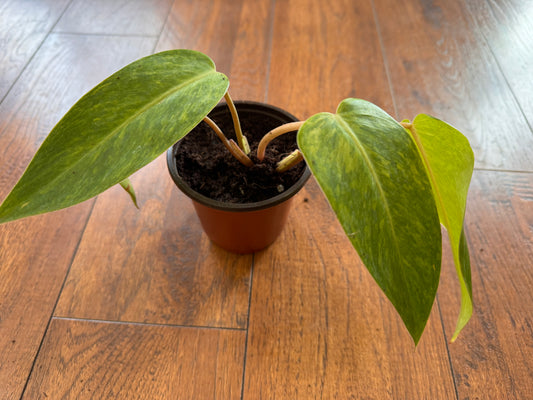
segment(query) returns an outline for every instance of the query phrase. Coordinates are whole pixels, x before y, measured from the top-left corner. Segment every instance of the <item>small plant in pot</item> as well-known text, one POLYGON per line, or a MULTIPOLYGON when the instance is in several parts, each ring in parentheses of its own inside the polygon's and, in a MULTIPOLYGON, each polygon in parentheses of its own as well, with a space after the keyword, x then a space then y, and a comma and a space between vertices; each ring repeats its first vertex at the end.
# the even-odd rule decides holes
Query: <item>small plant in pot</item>
MULTIPOLYGON (((463 227, 466 199, 474 162, 472 150, 466 138, 458 131, 444 122, 422 113, 411 121, 398 122, 377 106, 360 99, 343 99, 335 113, 319 113, 302 122, 274 107, 234 103, 228 94, 229 81, 206 55, 190 50, 171 50, 137 60, 103 81, 80 99, 53 129, 41 146, 24 174, 0 207, 0 223, 68 207, 90 198, 119 183, 136 199, 128 177, 166 151, 169 169, 174 180, 185 193, 192 197, 197 210, 210 209, 224 216, 220 224, 236 225, 228 218, 227 204, 236 209, 242 223, 252 222, 255 231, 261 231, 259 224, 268 202, 273 198, 273 207, 283 220, 288 215, 283 206, 313 173, 350 241, 373 277, 397 310, 414 341, 418 343, 432 308, 439 280, 441 261, 441 223, 448 232, 462 294, 461 308, 453 341, 469 319, 472 312, 471 278, 468 248, 463 227), (202 189, 206 178, 200 177, 199 188, 185 179, 186 169, 220 171, 220 162, 230 164, 222 173, 227 179, 226 185, 246 196, 252 187, 263 188, 267 195, 241 201, 210 198, 202 189), (208 157, 194 162, 195 153, 209 153, 208 157), (263 183, 261 172, 273 179, 267 184, 263 183), (213 110, 224 96, 227 104, 213 110)), ((283 222, 271 228, 267 240, 229 249, 239 252, 253 251, 270 243, 280 231, 283 222)), ((248 230, 213 235, 211 226, 200 216, 205 231, 220 245, 226 236, 236 235, 242 243, 250 234, 248 230)))
POLYGON ((290 129, 299 124, 294 116, 283 110, 269 105, 247 101, 234 103, 226 92, 227 104, 220 104, 191 132, 167 151, 167 162, 169 171, 175 183, 192 201, 205 233, 213 242, 227 250, 237 253, 250 253, 263 249, 274 241, 282 230, 290 208, 292 196, 300 190, 310 176, 310 171, 301 160, 296 149, 296 132, 287 133, 275 141, 265 150, 266 139, 262 143, 262 160, 257 157, 257 149, 264 134, 279 126, 290 129))

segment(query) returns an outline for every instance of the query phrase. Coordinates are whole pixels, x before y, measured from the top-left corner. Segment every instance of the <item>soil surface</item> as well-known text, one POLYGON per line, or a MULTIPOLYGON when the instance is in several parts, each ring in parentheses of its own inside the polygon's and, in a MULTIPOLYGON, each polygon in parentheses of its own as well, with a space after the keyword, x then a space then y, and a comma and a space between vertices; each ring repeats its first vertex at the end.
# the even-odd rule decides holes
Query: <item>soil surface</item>
MULTIPOLYGON (((239 115, 243 132, 249 142, 251 150, 250 157, 255 164, 252 168, 244 166, 232 156, 209 126, 203 121, 181 141, 176 156, 177 168, 180 175, 193 190, 215 200, 233 203, 246 203, 255 202, 267 199, 279 194, 294 184, 302 174, 305 167, 304 162, 281 174, 275 171, 277 162, 297 148, 296 141, 296 131, 281 136, 273 140, 267 148, 265 159, 260 163, 255 156, 258 143, 265 134, 282 123, 267 116, 250 114, 241 111, 239 115)), ((222 130, 228 139, 235 137, 231 116, 229 111, 222 116, 210 116, 222 130)))

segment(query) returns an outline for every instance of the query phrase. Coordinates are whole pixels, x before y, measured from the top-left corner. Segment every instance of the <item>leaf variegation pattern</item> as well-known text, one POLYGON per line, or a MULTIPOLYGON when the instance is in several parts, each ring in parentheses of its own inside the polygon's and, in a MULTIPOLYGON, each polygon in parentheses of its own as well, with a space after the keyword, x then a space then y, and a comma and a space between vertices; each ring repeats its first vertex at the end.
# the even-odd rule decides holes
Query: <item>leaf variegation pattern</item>
POLYGON ((468 191, 474 166, 474 156, 470 145, 466 137, 460 132, 446 123, 429 115, 419 114, 412 122, 404 124, 413 138, 419 149, 421 157, 425 164, 432 185, 441 223, 447 230, 461 289, 461 307, 455 330, 451 340, 455 340, 462 329, 470 319, 473 309, 471 275, 469 253, 463 225, 468 191))
POLYGON ((172 50, 159 53, 137 60, 110 76, 82 97, 64 116, 45 139, 24 174, 0 207, 0 223, 64 208, 84 201, 119 183, 156 158, 195 127, 221 99, 230 85, 227 77, 216 71, 212 59, 198 52, 189 50, 172 50))
POLYGON ((426 324, 434 302, 439 280, 441 260, 441 235, 439 219, 430 183, 416 146, 407 131, 391 117, 377 106, 360 99, 345 99, 339 106, 336 114, 323 113, 310 117, 298 131, 298 144, 307 162, 347 235, 366 267, 399 313, 414 341, 418 342, 426 324))

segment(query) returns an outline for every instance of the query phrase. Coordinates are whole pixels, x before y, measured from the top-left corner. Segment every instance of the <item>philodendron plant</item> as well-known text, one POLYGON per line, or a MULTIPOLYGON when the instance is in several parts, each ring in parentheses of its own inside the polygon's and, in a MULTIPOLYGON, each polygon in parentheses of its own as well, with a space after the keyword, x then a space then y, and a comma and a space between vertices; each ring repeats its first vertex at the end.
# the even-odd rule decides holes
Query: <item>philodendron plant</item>
MULTIPOLYGON (((458 131, 441 120, 422 114, 410 121, 398 122, 375 105, 360 99, 344 99, 335 113, 319 113, 302 122, 269 134, 261 147, 280 132, 297 129, 298 151, 282 163, 281 169, 288 168, 303 156, 362 261, 397 310, 414 341, 418 343, 430 314, 438 286, 441 263, 441 223, 448 232, 462 294, 461 308, 453 341, 472 314, 471 280, 468 248, 463 229, 466 199, 474 162, 472 150, 466 138, 458 131)), ((131 192, 128 177, 164 152, 193 129, 209 112, 225 96, 231 106, 228 77, 216 71, 213 61, 205 55, 192 50, 172 50, 145 57, 130 64, 103 81, 79 100, 56 125, 41 146, 22 177, 0 207, 0 223, 64 208, 84 201, 119 183, 131 192)), ((230 150, 246 164, 248 148, 244 136, 237 144, 218 134, 230 150)))

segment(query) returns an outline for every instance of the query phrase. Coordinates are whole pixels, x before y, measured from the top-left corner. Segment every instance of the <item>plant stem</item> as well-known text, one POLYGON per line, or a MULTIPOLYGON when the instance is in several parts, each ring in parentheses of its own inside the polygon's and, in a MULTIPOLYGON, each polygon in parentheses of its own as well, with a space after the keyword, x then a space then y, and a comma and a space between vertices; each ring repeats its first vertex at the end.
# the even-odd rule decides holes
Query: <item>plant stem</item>
POLYGON ((225 98, 231 114, 235 130, 236 137, 238 142, 239 146, 246 155, 250 153, 250 148, 247 140, 245 136, 243 135, 239 117, 235 106, 228 91, 224 96, 225 98))
POLYGON ((207 116, 203 119, 213 130, 217 135, 224 145, 233 156, 244 165, 249 167, 253 166, 253 162, 251 160, 239 147, 233 140, 228 140, 216 123, 207 116))
POLYGON ((228 141, 226 137, 218 125, 212 120, 208 117, 206 115, 203 120, 210 126, 227 148, 228 148, 228 141))
POLYGON ((244 165, 248 167, 252 167, 254 164, 252 160, 245 154, 235 141, 231 139, 229 143, 232 149, 232 154, 244 165))
POLYGON ((280 126, 272 130, 265 135, 261 140, 258 146, 257 152, 257 156, 260 161, 264 160, 266 148, 271 141, 277 137, 289 132, 295 131, 299 129, 303 125, 304 121, 298 121, 296 122, 288 123, 280 126))
POLYGON ((295 166, 304 159, 302 152, 298 149, 296 149, 290 154, 284 158, 277 164, 276 170, 279 174, 280 173, 284 172, 295 166))

